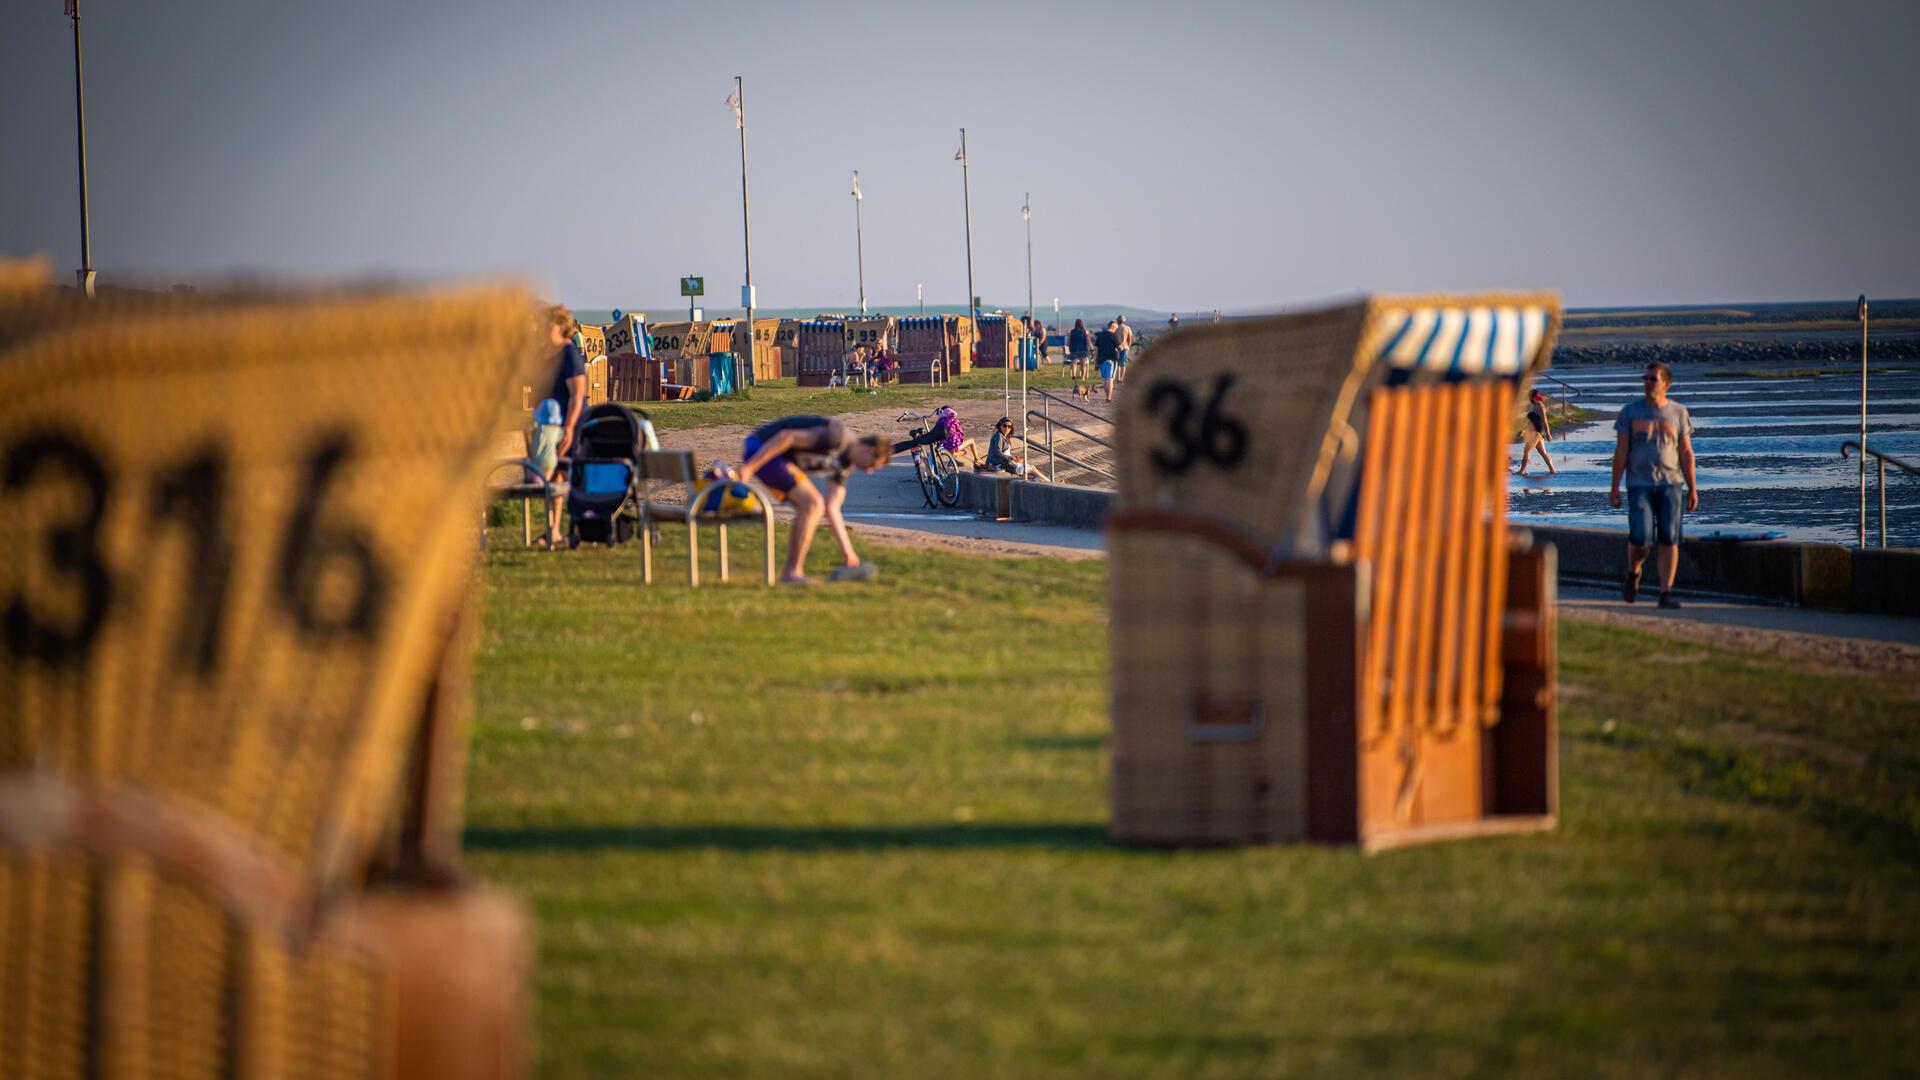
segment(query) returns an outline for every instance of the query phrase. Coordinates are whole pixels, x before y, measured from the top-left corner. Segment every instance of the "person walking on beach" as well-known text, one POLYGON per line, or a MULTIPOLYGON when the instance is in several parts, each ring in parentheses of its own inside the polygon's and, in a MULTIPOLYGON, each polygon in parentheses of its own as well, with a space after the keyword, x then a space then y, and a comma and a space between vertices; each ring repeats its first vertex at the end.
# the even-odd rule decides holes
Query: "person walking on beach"
POLYGON ((1083 383, 1087 375, 1088 358, 1091 346, 1090 337, 1082 319, 1076 317, 1073 327, 1067 335, 1067 357, 1070 375, 1074 378, 1074 391, 1076 397, 1089 396, 1089 392, 1083 383))
POLYGON ((1643 398, 1623 406, 1615 422, 1617 440, 1612 462, 1609 504, 1617 510, 1622 504, 1621 484, 1624 475, 1629 523, 1628 567, 1623 584, 1623 598, 1630 603, 1637 599, 1643 564, 1650 547, 1658 543, 1660 581, 1659 608, 1677 608, 1682 605, 1670 595, 1676 574, 1683 512, 1698 509, 1698 493, 1695 458, 1691 441, 1692 425, 1687 409, 1666 397, 1672 380, 1671 368, 1664 362, 1648 363, 1643 378, 1643 398))
POLYGON ((1134 342, 1134 332, 1126 322, 1124 315, 1118 315, 1115 322, 1118 337, 1117 368, 1117 381, 1123 382, 1130 357, 1130 352, 1134 342))
POLYGON ((1119 322, 1113 321, 1095 335, 1095 346, 1099 377, 1104 383, 1105 399, 1111 403, 1118 372, 1119 359, 1122 354, 1120 347, 1119 322))
POLYGON ((1557 475, 1557 470, 1545 444, 1552 441, 1549 420, 1546 411, 1545 400, 1538 388, 1531 391, 1522 434, 1523 454, 1516 473, 1524 477, 1530 455, 1537 449, 1550 474, 1557 475))
POLYGON ((842 514, 847 475, 856 468, 868 473, 887 464, 893 453, 892 441, 873 435, 857 437, 838 419, 801 414, 776 420, 756 428, 743 442, 743 463, 732 478, 744 481, 758 477, 763 485, 795 506, 795 515, 781 581, 786 584, 817 584, 803 573, 806 555, 823 515, 840 547, 847 568, 861 565, 842 514), (827 490, 823 495, 807 473, 816 472, 828 474, 827 490))

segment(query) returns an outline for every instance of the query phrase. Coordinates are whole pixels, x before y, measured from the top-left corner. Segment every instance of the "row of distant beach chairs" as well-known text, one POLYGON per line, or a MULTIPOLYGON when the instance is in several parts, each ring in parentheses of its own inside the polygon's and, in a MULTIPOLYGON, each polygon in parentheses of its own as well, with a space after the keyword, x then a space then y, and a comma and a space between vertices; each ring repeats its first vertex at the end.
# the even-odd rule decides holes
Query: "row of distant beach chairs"
MULTIPOLYGON (((609 401, 653 401, 686 398, 703 391, 719 394, 767 379, 794 378, 800 386, 823 386, 845 377, 849 354, 858 348, 882 346, 897 364, 897 379, 904 383, 943 383, 975 367, 998 368, 1018 366, 1029 334, 1017 315, 986 315, 976 321, 964 315, 895 316, 822 316, 812 319, 755 319, 750 365, 735 348, 738 320, 686 321, 654 324, 628 314, 610 325, 582 325, 587 358, 588 405, 609 401), (731 353, 735 360, 715 366, 714 357, 731 353)), ((528 386, 526 406, 531 409, 533 388, 528 386)))

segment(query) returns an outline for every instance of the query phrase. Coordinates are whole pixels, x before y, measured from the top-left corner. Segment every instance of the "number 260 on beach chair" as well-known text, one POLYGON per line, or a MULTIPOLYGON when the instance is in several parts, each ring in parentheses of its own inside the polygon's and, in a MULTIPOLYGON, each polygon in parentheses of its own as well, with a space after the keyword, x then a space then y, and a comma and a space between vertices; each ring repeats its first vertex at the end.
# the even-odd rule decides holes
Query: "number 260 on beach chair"
POLYGON ((1530 549, 1507 532, 1505 479, 1514 406, 1534 374, 1547 364, 1561 315, 1552 294, 1370 298, 1344 307, 1179 330, 1146 352, 1117 407, 1118 495, 1110 520, 1113 759, 1111 831, 1119 840, 1170 845, 1306 840, 1377 848, 1446 837, 1550 828, 1557 816, 1555 571, 1552 548, 1530 549))

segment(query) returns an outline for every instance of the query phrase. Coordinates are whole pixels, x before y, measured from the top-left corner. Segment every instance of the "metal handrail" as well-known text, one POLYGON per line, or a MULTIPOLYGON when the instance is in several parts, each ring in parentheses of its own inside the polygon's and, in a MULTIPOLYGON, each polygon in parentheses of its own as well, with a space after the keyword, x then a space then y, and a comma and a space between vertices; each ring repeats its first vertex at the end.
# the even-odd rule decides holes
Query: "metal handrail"
POLYGON ((1563 391, 1558 400, 1561 407, 1561 418, 1564 419, 1569 416, 1574 408, 1571 396, 1574 388, 1563 380, 1546 372, 1540 372, 1538 377, 1550 380, 1563 391))
POLYGON ((1066 406, 1104 423, 1112 423, 1111 418, 1105 416, 1060 397, 1050 392, 1037 388, 1031 388, 1028 392, 1046 400, 1066 406))
MULTIPOLYGON (((1846 440, 1841 444, 1840 451, 1842 459, 1850 458, 1849 449, 1859 450, 1863 456, 1870 456, 1876 459, 1879 508, 1879 538, 1881 548, 1887 547, 1886 530, 1887 525, 1886 502, 1886 485, 1885 468, 1890 461, 1897 468, 1911 475, 1920 475, 1920 468, 1895 456, 1862 446, 1857 440, 1846 440)), ((1863 506, 1860 534, 1864 539, 1865 531, 1864 510, 1863 506)))
MULTIPOLYGON (((1117 477, 1111 470, 1080 461, 1069 455, 1056 451, 1053 444, 1053 428, 1057 426, 1065 429, 1110 451, 1115 449, 1113 443, 1107 439, 1093 434, 1064 421, 1055 419, 1046 413, 1027 410, 1026 419, 1042 421, 1046 428, 1046 439, 1045 448, 1048 458, 1048 475, 1050 479, 1054 472, 1053 461, 1056 457, 1085 470, 1096 473, 1110 481, 1117 482, 1117 477)), ((1099 417, 1104 423, 1107 418, 1099 417)))

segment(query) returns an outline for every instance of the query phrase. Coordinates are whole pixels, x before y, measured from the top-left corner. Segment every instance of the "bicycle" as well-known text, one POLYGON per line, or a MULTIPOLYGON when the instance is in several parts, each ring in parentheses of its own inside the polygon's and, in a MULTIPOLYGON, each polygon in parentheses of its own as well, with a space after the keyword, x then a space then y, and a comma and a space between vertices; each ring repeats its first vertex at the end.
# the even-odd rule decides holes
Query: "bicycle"
POLYGON ((895 421, 902 424, 919 423, 908 431, 908 439, 894 445, 895 452, 910 450, 914 460, 916 475, 928 508, 957 506, 959 499, 959 464, 953 453, 940 443, 947 437, 944 429, 936 427, 941 409, 925 414, 904 413, 895 421))

